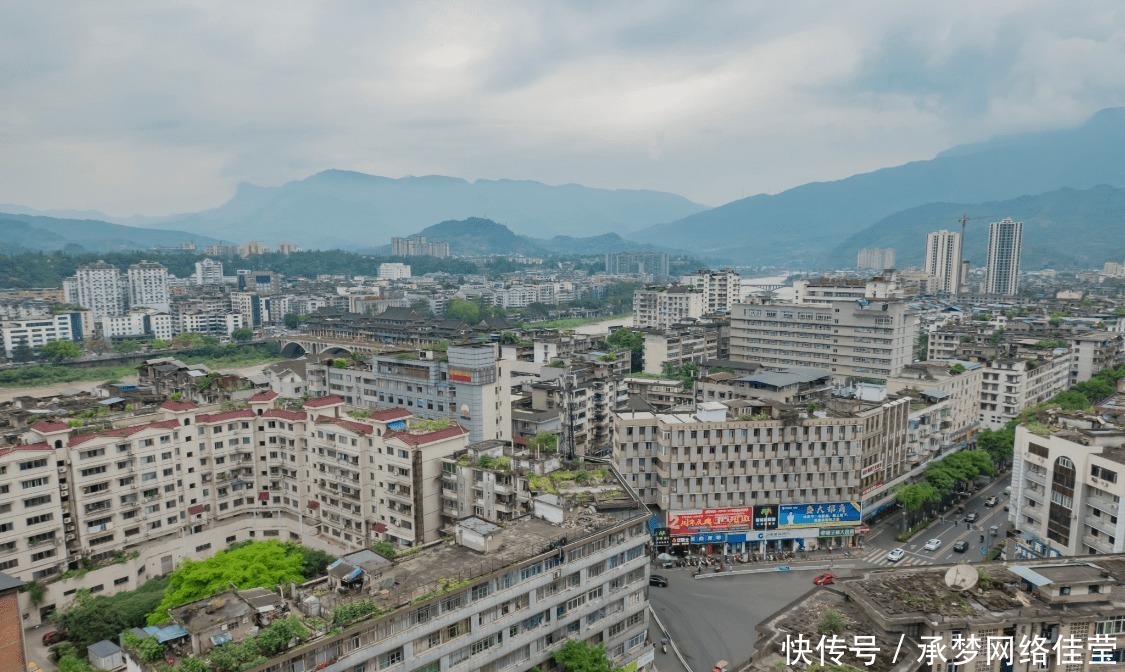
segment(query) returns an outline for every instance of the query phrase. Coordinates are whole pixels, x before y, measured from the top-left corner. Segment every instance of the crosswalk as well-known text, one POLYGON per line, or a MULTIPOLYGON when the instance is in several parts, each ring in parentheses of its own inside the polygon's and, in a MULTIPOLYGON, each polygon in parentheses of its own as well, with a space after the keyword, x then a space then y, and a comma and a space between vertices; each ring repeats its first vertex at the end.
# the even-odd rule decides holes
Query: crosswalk
POLYGON ((936 563, 936 559, 932 556, 906 550, 906 554, 904 558, 897 562, 892 562, 887 559, 888 551, 885 549, 870 549, 860 559, 865 562, 879 566, 917 566, 932 565, 936 563))

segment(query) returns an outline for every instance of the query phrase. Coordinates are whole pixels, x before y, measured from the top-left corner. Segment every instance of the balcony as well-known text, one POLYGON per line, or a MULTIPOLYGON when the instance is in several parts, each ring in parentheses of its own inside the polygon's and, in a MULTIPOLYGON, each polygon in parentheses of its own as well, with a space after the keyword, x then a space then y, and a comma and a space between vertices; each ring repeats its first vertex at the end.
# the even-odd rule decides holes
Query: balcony
POLYGON ((1121 507, 1119 503, 1114 503, 1104 498, 1093 495, 1087 495, 1085 500, 1088 505, 1115 516, 1119 513, 1121 507))
POLYGON ((1029 482, 1037 484, 1042 488, 1045 488, 1046 483, 1045 478, 1045 474, 1038 474, 1027 470, 1024 475, 1024 479, 1029 482))

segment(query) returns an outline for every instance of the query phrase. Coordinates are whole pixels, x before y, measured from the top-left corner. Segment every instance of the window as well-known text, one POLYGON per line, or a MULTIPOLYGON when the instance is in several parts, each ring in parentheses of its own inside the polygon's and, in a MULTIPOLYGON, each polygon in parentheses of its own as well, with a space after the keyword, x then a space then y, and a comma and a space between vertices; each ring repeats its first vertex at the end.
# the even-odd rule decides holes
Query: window
POLYGON ((19 463, 19 471, 25 471, 40 468, 47 466, 48 461, 45 457, 40 459, 19 463))
POLYGON ((378 657, 378 668, 382 669, 396 665, 403 661, 403 651, 402 647, 398 648, 383 654, 378 657))
POLYGON ((24 500, 24 504, 25 508, 29 508, 45 504, 50 503, 52 499, 51 495, 44 495, 36 497, 30 498, 24 500))

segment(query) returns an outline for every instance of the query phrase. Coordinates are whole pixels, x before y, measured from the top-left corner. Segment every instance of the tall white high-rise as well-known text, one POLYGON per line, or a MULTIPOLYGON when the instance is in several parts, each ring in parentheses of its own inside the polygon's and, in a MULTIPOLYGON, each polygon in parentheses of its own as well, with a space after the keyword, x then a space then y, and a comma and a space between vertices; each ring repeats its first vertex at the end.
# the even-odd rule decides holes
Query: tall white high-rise
POLYGON ((703 294, 704 312, 713 312, 720 311, 729 312, 732 308, 741 298, 741 276, 730 268, 718 271, 707 269, 701 269, 695 274, 681 276, 681 283, 686 286, 693 287, 703 294))
POLYGON ((987 262, 986 294, 1015 295, 1018 290, 1023 222, 1017 222, 1008 217, 1000 221, 991 223, 987 262))
POLYGON ((939 293, 956 294, 960 292, 961 284, 961 233, 944 230, 928 233, 924 271, 935 279, 931 286, 932 291, 939 293))
POLYGON ((195 263, 195 272, 193 278, 194 284, 200 285, 213 284, 221 284, 223 281, 223 266, 222 262, 213 260, 209 258, 205 258, 195 263))
POLYGON ((130 308, 134 310, 141 307, 152 308, 167 312, 170 305, 168 289, 168 276, 166 267, 156 262, 142 261, 129 267, 128 272, 128 288, 130 308))
POLYGON ((91 311, 95 320, 107 315, 111 316, 122 315, 125 311, 123 291, 120 274, 116 267, 99 259, 97 263, 80 266, 76 271, 76 276, 78 295, 78 305, 91 311))

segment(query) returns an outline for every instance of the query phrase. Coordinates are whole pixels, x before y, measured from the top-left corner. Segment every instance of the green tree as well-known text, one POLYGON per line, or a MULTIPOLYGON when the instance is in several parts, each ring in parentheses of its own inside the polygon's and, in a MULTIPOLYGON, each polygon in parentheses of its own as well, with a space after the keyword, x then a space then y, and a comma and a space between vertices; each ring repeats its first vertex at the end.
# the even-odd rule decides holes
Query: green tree
POLYGON ((926 361, 928 358, 929 332, 922 331, 917 338, 915 351, 917 361, 926 361))
POLYGON ((288 648, 290 642, 309 636, 309 632, 301 623, 299 618, 295 615, 273 621, 269 626, 260 631, 255 640, 261 654, 268 657, 275 655, 288 648))
POLYGON ((844 632, 846 624, 841 614, 835 609, 829 608, 824 611, 818 624, 818 630, 820 635, 838 635, 844 632))
POLYGON ((557 452, 559 439, 558 435, 550 432, 543 431, 538 433, 528 440, 528 445, 530 449, 549 454, 557 452))
POLYGON ((900 487, 896 492, 896 500, 907 513, 908 522, 906 526, 908 528, 918 521, 919 515, 930 507, 940 502, 942 495, 932 484, 921 482, 900 487))
POLYGON ((644 334, 627 328, 621 328, 612 332, 606 339, 607 345, 620 350, 629 350, 631 354, 631 371, 635 372, 644 369, 644 334))
POLYGON ((95 672, 93 667, 83 658, 76 654, 69 654, 60 657, 58 663, 60 672, 95 672))
POLYGON ((183 658, 177 668, 178 672, 209 672, 209 668, 207 664, 204 660, 193 655, 190 655, 183 658))
POLYGON ((448 303, 445 312, 445 317, 460 320, 470 325, 479 323, 481 319, 481 312, 480 307, 477 303, 454 297, 448 303))
POLYGON ((570 639, 564 645, 552 654, 552 659, 567 672, 616 672, 606 653, 605 645, 592 645, 586 641, 570 639))
POLYGON ((262 655, 254 639, 246 639, 240 642, 233 642, 211 649, 207 656, 212 668, 218 672, 240 672, 245 669, 249 669, 266 660, 262 655))
POLYGON ((29 362, 35 359, 35 351, 26 343, 22 342, 13 346, 12 351, 11 359, 16 362, 29 362))
POLYGON ((237 342, 246 342, 253 339, 254 335, 254 331, 252 329, 245 327, 235 329, 231 331, 231 338, 237 342))
POLYGON ((148 344, 151 350, 160 350, 169 348, 171 344, 170 340, 162 339, 153 339, 148 344))
POLYGON ((96 595, 83 600, 76 600, 67 610, 55 612, 52 618, 67 634, 67 638, 82 651, 91 644, 104 639, 113 639, 119 633, 130 628, 145 626, 147 617, 163 599, 163 593, 169 582, 167 578, 156 578, 148 581, 133 591, 127 591, 108 596, 96 595))
POLYGON ((297 329, 300 324, 300 320, 299 316, 295 313, 289 313, 283 316, 283 322, 285 327, 289 329, 297 329))
POLYGON ((141 348, 140 344, 132 340, 122 340, 113 345, 113 351, 119 354, 130 354, 139 351, 141 348))
POLYGON ((412 301, 410 308, 421 317, 430 318, 434 316, 429 301, 422 299, 412 301))
POLYGON ((1013 456, 1014 440, 1014 428, 1005 428, 1000 430, 986 429, 977 434, 976 439, 977 446, 989 455, 995 465, 1002 466, 1010 464, 1013 456))
POLYGON ((951 375, 959 375, 965 372, 965 368, 962 364, 958 363, 950 367, 949 371, 951 375))
POLYGON ((82 349, 80 345, 72 341, 53 341, 47 343, 40 347, 40 355, 45 359, 53 363, 60 363, 64 361, 76 359, 82 355, 82 349))

